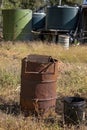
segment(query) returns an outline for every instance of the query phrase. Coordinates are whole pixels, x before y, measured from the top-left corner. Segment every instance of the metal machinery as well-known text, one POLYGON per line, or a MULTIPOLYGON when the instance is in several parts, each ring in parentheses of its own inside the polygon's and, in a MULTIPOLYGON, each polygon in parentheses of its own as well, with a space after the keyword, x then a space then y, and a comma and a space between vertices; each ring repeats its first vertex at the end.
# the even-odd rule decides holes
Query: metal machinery
POLYGON ((85 4, 83 5, 77 6, 71 7, 73 6, 61 6, 47 7, 46 15, 45 28, 46 29, 42 29, 40 32, 42 40, 44 40, 44 37, 47 36, 49 41, 51 41, 57 43, 58 41, 58 39, 59 35, 63 34, 69 36, 70 38, 70 42, 73 42, 73 44, 75 40, 78 42, 82 43, 86 43, 87 41, 87 5, 85 4))
POLYGON ((46 23, 46 30, 51 31, 53 34, 53 42, 58 42, 58 35, 61 34, 66 34, 70 35, 74 33, 76 29, 78 21, 79 13, 79 7, 75 6, 77 7, 65 6, 55 6, 53 7, 49 7, 47 8, 46 23))
POLYGON ((76 7, 68 6, 55 6, 51 7, 47 7, 46 18, 46 26, 45 31, 42 31, 43 34, 47 33, 48 35, 49 33, 52 38, 53 43, 54 42, 58 42, 58 35, 63 34, 67 34, 71 37, 74 38, 76 36, 77 30, 78 21, 79 15, 79 7, 75 6, 76 7))
POLYGON ((87 5, 82 5, 81 10, 81 18, 80 31, 80 39, 82 43, 83 43, 87 42, 87 5))
POLYGON ((43 28, 39 30, 37 28, 37 33, 38 31, 41 39, 42 40, 44 40, 46 37, 48 41, 51 41, 57 43, 58 41, 58 36, 62 34, 67 35, 70 37, 70 42, 74 42, 76 40, 78 42, 83 43, 87 42, 87 16, 86 18, 87 14, 87 5, 81 5, 79 6, 73 6, 75 7, 69 6, 61 6, 47 7, 46 13, 45 24, 45 29, 43 28))
MULTIPOLYGON (((46 6, 45 9, 45 15, 46 13, 44 21, 41 20, 41 25, 44 25, 44 29, 43 27, 37 28, 39 27, 35 25, 37 29, 35 33, 37 34, 35 35, 39 35, 41 40, 45 40, 45 39, 49 41, 51 41, 57 43, 59 38, 59 34, 60 36, 61 34, 69 36, 69 38, 71 43, 74 43, 75 39, 76 41, 81 43, 86 42, 87 36, 87 17, 86 19, 87 13, 87 8, 86 4, 75 6, 67 6, 69 5, 62 6, 61 4, 61 0, 59 2, 59 6, 55 5, 56 6, 46 6)), ((43 14, 39 13, 39 16, 37 12, 37 16, 35 13, 36 16, 34 17, 39 17, 37 18, 33 19, 36 21, 33 22, 39 23, 36 20, 41 18, 42 20, 42 15, 43 14)))
MULTIPOLYGON (((48 41, 57 42, 58 42, 58 35, 63 34, 68 34, 71 38, 72 36, 72 38, 76 36, 77 30, 78 21, 79 15, 79 7, 75 6, 74 7, 70 6, 47 6, 46 9, 46 13, 44 21, 41 19, 41 24, 42 24, 43 26, 45 21, 45 27, 43 28, 44 27, 40 28, 37 28, 36 32, 39 32, 39 37, 40 35, 41 40, 45 40, 46 37, 48 41)), ((40 18, 43 18, 42 16, 43 15, 39 13, 39 15, 38 19, 39 18, 40 21, 40 18)), ((33 18, 33 20, 38 20, 34 18, 33 18)), ((35 15, 37 16, 36 14, 38 14, 37 12, 35 15)), ((39 21, 38 23, 39 26, 39 21)), ((37 21, 36 22, 37 24, 37 21)))

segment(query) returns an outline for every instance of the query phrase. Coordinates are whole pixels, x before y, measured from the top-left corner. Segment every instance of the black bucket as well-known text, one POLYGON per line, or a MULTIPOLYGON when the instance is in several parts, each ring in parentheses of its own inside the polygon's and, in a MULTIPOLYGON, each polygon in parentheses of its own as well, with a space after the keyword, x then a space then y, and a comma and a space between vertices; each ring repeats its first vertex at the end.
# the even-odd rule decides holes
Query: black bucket
POLYGON ((65 98, 64 99, 64 120, 65 124, 71 124, 78 125, 79 123, 79 125, 84 123, 85 121, 85 115, 86 103, 85 99, 84 99, 80 97, 67 97, 65 98))

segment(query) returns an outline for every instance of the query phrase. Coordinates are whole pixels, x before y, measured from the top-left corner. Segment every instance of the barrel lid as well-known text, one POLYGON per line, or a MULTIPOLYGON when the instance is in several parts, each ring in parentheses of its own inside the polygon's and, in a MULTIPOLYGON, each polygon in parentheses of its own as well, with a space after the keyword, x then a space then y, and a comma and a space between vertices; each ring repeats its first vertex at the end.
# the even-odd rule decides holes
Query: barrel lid
POLYGON ((41 12, 35 12, 32 14, 36 14, 41 15, 39 14, 43 15, 45 15, 47 14, 43 12, 39 13, 41 12))
POLYGON ((75 8, 79 9, 79 7, 77 6, 71 6, 65 5, 61 6, 57 5, 59 6, 49 6, 46 8, 71 8, 71 9, 75 8))
POLYGON ((80 8, 77 6, 72 6, 64 5, 62 6, 58 6, 56 7, 63 8, 80 8))
POLYGON ((64 102, 71 103, 69 104, 73 103, 71 104, 78 103, 85 102, 85 99, 80 97, 65 97, 64 100, 64 102))
POLYGON ((30 54, 32 55, 28 55, 26 58, 27 61, 41 63, 47 63, 55 61, 58 61, 54 59, 50 56, 44 55, 30 54))
POLYGON ((69 38, 71 36, 65 35, 59 35, 59 37, 65 38, 69 38))

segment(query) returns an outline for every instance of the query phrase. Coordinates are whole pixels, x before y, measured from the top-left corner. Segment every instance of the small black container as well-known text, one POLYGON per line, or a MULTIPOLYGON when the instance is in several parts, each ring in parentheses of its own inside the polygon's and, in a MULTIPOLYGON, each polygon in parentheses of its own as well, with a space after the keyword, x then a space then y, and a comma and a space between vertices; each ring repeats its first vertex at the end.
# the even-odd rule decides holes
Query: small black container
POLYGON ((64 100, 64 120, 65 124, 75 124, 73 125, 83 124, 85 121, 85 115, 86 103, 85 99, 84 99, 80 97, 65 97, 64 100))

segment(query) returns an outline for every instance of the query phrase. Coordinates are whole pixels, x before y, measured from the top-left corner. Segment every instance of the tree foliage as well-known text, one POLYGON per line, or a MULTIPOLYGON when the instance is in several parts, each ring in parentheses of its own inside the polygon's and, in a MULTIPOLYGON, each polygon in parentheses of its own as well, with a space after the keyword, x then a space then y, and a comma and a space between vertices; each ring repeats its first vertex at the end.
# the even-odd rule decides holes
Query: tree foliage
MULTIPOLYGON (((59 4, 59 0, 2 0, 3 2, 3 7, 6 8, 23 8, 28 9, 26 8, 30 9, 35 10, 40 7, 46 5, 44 4, 53 5, 58 5, 59 4)), ((62 5, 67 4, 65 5, 70 5, 81 4, 82 2, 82 0, 61 0, 62 5)))
MULTIPOLYGON (((69 5, 81 4, 82 2, 82 0, 61 0, 61 4, 64 5, 64 4, 69 5)), ((59 4, 59 0, 47 0, 47 2, 51 5, 56 5, 57 4, 58 5, 59 4)))
POLYGON ((26 8, 34 10, 40 7, 41 6, 43 6, 45 2, 43 1, 45 0, 3 0, 3 8, 23 8, 28 9, 26 8))
POLYGON ((10 8, 18 8, 20 4, 20 1, 16 0, 2 0, 2 4, 3 6, 1 7, 9 9, 10 8))

